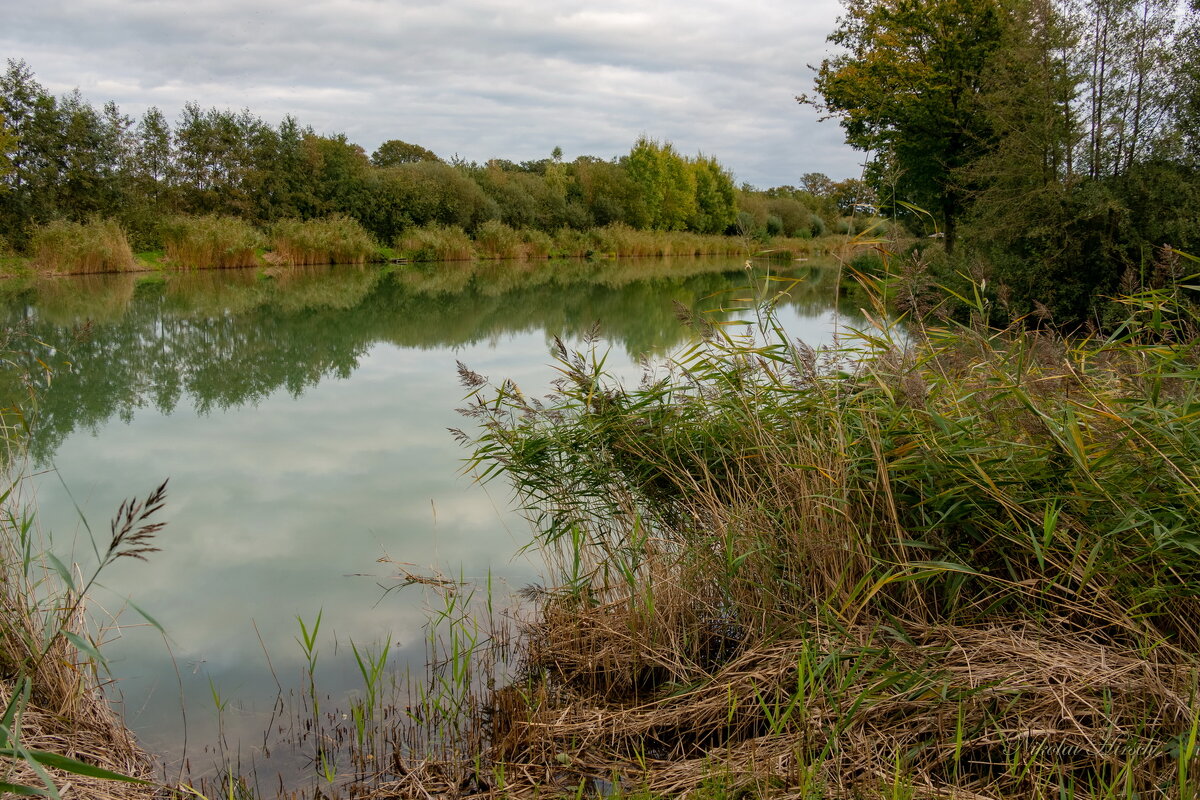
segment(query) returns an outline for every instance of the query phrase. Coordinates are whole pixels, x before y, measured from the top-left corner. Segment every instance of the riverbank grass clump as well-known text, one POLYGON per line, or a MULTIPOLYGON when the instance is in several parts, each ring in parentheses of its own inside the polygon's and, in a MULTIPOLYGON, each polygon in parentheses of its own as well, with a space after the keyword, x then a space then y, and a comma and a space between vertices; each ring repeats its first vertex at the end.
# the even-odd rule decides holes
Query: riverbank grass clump
POLYGON ((475 250, 471 239, 463 229, 457 226, 439 225, 432 225, 423 227, 409 229, 396 242, 394 246, 404 258, 420 262, 449 261, 460 261, 469 260, 474 257, 475 250))
POLYGON ((210 215, 206 216, 179 216, 168 219, 160 226, 166 261, 176 268, 193 269, 250 267, 259 265, 258 249, 264 245, 264 236, 248 222, 235 217, 210 215))
POLYGON ((524 258, 526 254, 521 234, 509 226, 496 220, 490 220, 480 225, 475 234, 475 249, 481 258, 502 259, 513 259, 524 258))
POLYGON ((282 265, 362 264, 368 261, 377 260, 379 248, 370 235, 357 221, 344 215, 335 215, 322 219, 302 220, 291 219, 278 222, 272 225, 270 239, 272 259, 282 265))
MULTIPOLYGON (((987 301, 966 297, 971 323, 908 320, 904 329, 889 323, 882 305, 867 311, 879 323, 820 352, 796 342, 775 322, 768 301, 773 282, 759 288, 764 309, 751 329, 717 326, 680 311, 706 337, 634 388, 607 377, 602 354, 557 346, 558 390, 538 403, 507 381, 492 385, 463 367, 480 433, 468 438, 481 476, 507 476, 552 565, 526 630, 524 674, 487 697, 488 749, 456 764, 432 765, 397 784, 431 792, 465 778, 522 798, 558 791, 629 797, 754 797, 1193 798, 1200 789, 1200 563, 1194 555, 1200 525, 1200 314, 1184 288, 1155 290, 1120 298, 1129 318, 1111 337, 1068 337, 1030 327, 991 329, 987 301)), ((884 287, 868 281, 863 296, 881 297, 884 287)))
POLYGON ((84 223, 56 220, 44 225, 35 230, 30 240, 29 249, 35 267, 62 274, 118 272, 130 269, 135 265, 135 259, 124 231, 116 220, 94 219, 84 223))

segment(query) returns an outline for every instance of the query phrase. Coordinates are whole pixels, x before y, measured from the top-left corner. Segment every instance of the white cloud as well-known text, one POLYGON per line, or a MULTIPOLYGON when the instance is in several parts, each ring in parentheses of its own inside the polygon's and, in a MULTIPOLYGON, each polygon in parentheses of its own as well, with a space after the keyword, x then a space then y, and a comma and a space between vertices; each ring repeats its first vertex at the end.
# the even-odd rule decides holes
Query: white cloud
POLYGON ((741 179, 762 186, 794 182, 806 171, 823 171, 837 178, 857 174, 858 157, 844 146, 835 123, 818 124, 814 111, 797 106, 792 95, 810 88, 811 74, 806 65, 821 60, 839 7, 831 0, 809 3, 802 8, 772 0, 748 2, 586 2, 454 0, 442 4, 369 0, 297 4, 278 0, 164 0, 152 2, 27 2, 8 12, 0 40, 1 56, 25 59, 43 84, 58 94, 78 86, 95 104, 111 99, 136 116, 153 104, 173 115, 187 102, 250 110, 273 123, 288 113, 326 133, 343 132, 370 151, 388 137, 416 141, 444 155, 457 154, 469 159, 543 157, 557 144, 571 157, 582 154, 610 157, 626 152, 639 133, 674 141, 682 152, 702 151, 715 155, 741 179))

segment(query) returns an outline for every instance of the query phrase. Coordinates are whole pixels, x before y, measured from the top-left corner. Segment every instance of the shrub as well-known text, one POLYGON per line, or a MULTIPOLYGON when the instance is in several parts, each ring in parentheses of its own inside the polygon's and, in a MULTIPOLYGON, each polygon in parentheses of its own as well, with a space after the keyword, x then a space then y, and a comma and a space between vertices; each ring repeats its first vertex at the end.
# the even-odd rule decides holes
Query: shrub
POLYGON ((827 231, 827 226, 824 218, 816 214, 812 214, 809 219, 809 229, 812 237, 817 238, 825 235, 827 231))
POLYGON ((551 255, 556 257, 581 258, 590 256, 596 248, 596 242, 592 231, 586 232, 567 227, 562 227, 554 234, 551 246, 551 255))
POLYGON ((124 231, 116 221, 95 219, 85 223, 57 220, 42 226, 33 233, 30 244, 34 265, 60 273, 92 273, 121 271, 133 268, 135 261, 124 231))

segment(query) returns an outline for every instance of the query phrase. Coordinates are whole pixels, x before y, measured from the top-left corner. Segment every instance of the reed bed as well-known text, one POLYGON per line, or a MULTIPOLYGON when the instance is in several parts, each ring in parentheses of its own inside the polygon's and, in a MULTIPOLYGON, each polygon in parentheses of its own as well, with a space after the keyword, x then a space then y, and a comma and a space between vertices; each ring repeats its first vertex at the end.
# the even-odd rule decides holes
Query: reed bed
POLYGON ((596 252, 596 243, 592 235, 588 232, 566 227, 562 227, 552 235, 551 256, 557 258, 567 258, 578 259, 590 257, 596 252))
POLYGON ((405 257, 414 261, 463 261, 473 259, 475 252, 473 243, 465 231, 460 227, 443 225, 433 225, 410 229, 395 242, 395 249, 405 257))
POLYGON ((526 257, 526 253, 520 233, 509 226, 496 220, 489 220, 481 225, 475 233, 475 250, 481 258, 507 259, 517 259, 526 257))
POLYGON ((273 261, 281 265, 305 266, 335 264, 361 264, 378 259, 378 247, 368 232, 355 219, 339 214, 324 218, 303 221, 294 219, 284 220, 274 224, 271 229, 271 252, 273 261))
MULTIPOLYGON (((602 353, 557 347, 558 389, 541 402, 461 368, 479 434, 461 434, 480 478, 506 477, 552 566, 523 630, 519 677, 484 693, 477 719, 486 734, 465 757, 407 762, 371 796, 534 797, 595 794, 608 797, 1194 798, 1199 790, 1200 568, 1193 551, 1200 518, 1200 316, 1188 289, 1167 287, 1122 297, 1129 320, 1110 337, 1066 337, 1027 324, 995 331, 983 296, 962 298, 973 320, 960 324, 934 315, 897 328, 879 304, 867 311, 879 324, 819 353, 787 337, 770 312, 774 281, 759 288, 763 310, 752 333, 732 332, 681 310, 680 317, 707 337, 632 388, 607 377, 602 353)), ((887 285, 862 277, 867 297, 916 295, 921 263, 885 267, 905 277, 887 285)))
POLYGON ((166 262, 177 268, 194 269, 251 267, 259 265, 258 250, 264 243, 263 235, 247 222, 235 217, 210 215, 206 216, 178 216, 166 220, 161 227, 166 262))
POLYGON ((56 220, 40 227, 32 234, 29 247, 35 267, 63 274, 100 273, 125 271, 134 267, 135 259, 124 231, 117 221, 109 219, 94 219, 85 223, 56 220))
POLYGON ((746 247, 743 241, 737 237, 698 234, 679 231, 660 231, 635 229, 620 222, 590 231, 595 251, 613 257, 648 257, 719 255, 745 255, 746 247))
POLYGON ((523 229, 521 233, 523 253, 525 258, 531 260, 543 260, 550 257, 554 249, 554 241, 551 235, 543 231, 535 229, 523 229))

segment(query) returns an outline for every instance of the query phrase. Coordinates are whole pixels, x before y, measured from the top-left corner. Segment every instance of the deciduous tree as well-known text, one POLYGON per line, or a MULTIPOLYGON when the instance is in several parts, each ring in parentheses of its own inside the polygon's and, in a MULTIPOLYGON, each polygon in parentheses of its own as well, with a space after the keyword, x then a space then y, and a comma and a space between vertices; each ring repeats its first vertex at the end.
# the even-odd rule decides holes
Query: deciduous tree
POLYGON ((978 103, 988 63, 1001 44, 1006 16, 1003 0, 846 0, 846 12, 828 40, 846 49, 844 53, 822 61, 814 84, 819 98, 797 97, 839 119, 851 146, 874 154, 874 164, 885 153, 901 167, 894 186, 899 196, 937 213, 945 229, 947 249, 953 249, 957 222, 963 211, 964 194, 954 173, 990 147, 993 137, 978 103))

